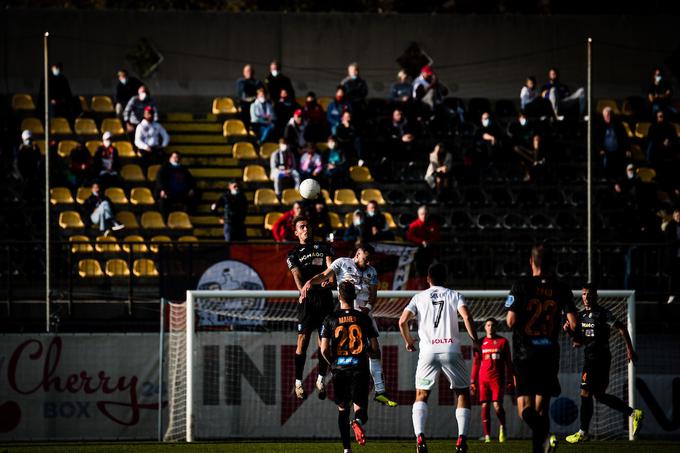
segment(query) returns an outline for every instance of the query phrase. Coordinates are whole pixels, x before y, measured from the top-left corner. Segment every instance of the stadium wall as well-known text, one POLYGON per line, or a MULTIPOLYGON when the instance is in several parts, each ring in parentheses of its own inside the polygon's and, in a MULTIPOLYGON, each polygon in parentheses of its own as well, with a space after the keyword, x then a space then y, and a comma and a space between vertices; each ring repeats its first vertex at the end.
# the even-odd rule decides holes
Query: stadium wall
MULTIPOLYGON (((59 336, 43 335, 1 335, 0 341, 0 440, 40 440, 156 439, 157 399, 158 336, 151 334, 98 334, 92 335, 64 334, 59 336)), ((252 334, 248 341, 241 341, 246 359, 239 362, 253 367, 229 371, 236 373, 241 389, 227 389, 223 385, 221 373, 215 382, 204 382, 199 371, 198 404, 207 403, 197 410, 197 438, 270 437, 335 437, 335 411, 331 403, 311 398, 300 404, 282 384, 291 380, 292 366, 287 362, 294 350, 294 339, 291 333, 252 334), (212 395, 217 401, 206 402, 203 395, 212 395), (268 353, 273 359, 268 362, 263 359, 268 353)), ((680 439, 679 407, 680 383, 680 358, 674 337, 640 336, 638 342, 642 360, 638 369, 638 402, 647 414, 642 437, 680 439)), ((402 404, 398 409, 388 409, 371 405, 370 436, 410 437, 410 403, 413 397, 412 382, 416 356, 405 352, 396 332, 382 335, 384 361, 395 361, 391 366, 386 363, 385 369, 392 369, 387 382, 398 382, 398 388, 392 392, 402 404)), ((563 394, 561 415, 552 419, 553 431, 564 433, 575 429, 576 415, 573 410, 578 403, 578 374, 561 375, 563 394)), ((451 399, 436 389, 431 399, 429 425, 434 437, 450 437, 455 429, 451 399)), ((224 356, 224 349, 234 341, 230 336, 243 334, 215 332, 199 335, 200 351, 222 350, 217 356, 224 356)), ((510 437, 526 435, 513 410, 509 409, 510 437)), ((472 436, 480 434, 478 406, 473 411, 472 436)), ((316 375, 310 374, 307 378, 311 386, 316 375)), ((506 403, 509 408, 512 403, 508 396, 506 403)))
POLYGON ((51 61, 63 61, 75 94, 112 93, 116 68, 131 65, 125 58, 142 38, 148 38, 165 58, 148 82, 153 92, 160 96, 201 96, 232 95, 244 62, 254 63, 257 77, 263 78, 272 59, 282 59, 285 73, 293 78, 298 95, 314 89, 319 95, 329 95, 344 76, 347 62, 358 61, 369 84, 370 97, 386 97, 398 68, 396 60, 412 42, 416 42, 433 60, 441 79, 450 87, 452 97, 516 98, 527 74, 537 75, 540 83, 546 79, 547 67, 555 65, 561 69, 563 82, 574 88, 585 84, 585 38, 590 35, 594 38, 594 80, 597 97, 622 97, 646 93, 653 67, 668 58, 677 47, 676 18, 669 16, 617 16, 425 15, 226 13, 185 12, 56 10, 6 10, 0 12, 0 35, 4 42, 0 49, 1 74, 0 93, 38 92, 42 60, 41 39, 45 31, 51 32, 51 61))

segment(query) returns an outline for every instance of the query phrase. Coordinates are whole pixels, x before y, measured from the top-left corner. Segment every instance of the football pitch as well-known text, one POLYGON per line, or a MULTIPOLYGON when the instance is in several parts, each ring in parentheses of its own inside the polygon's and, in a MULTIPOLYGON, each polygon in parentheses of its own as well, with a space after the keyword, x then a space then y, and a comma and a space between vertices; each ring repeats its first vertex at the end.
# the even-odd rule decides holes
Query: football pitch
MULTIPOLYGON (((0 453, 46 453, 50 452, 97 453, 115 453, 138 452, 143 453, 178 452, 214 453, 221 452, 266 453, 289 452, 342 452, 342 447, 339 441, 326 441, 238 442, 226 442, 179 444, 111 442, 107 443, 68 443, 56 444, 52 443, 16 444, 0 446, 0 453)), ((558 452, 589 453, 652 453, 677 452, 680 448, 680 443, 676 442, 642 441, 630 442, 621 441, 603 442, 593 441, 571 446, 561 440, 558 452)), ((393 440, 372 440, 368 439, 366 446, 361 447, 353 443, 353 453, 374 453, 413 452, 415 445, 415 441, 393 440)), ((531 450, 529 441, 510 441, 504 444, 497 443, 485 444, 472 440, 469 444, 469 453, 525 453, 531 450)), ((429 440, 428 445, 430 453, 451 452, 455 449, 453 440, 429 440)))

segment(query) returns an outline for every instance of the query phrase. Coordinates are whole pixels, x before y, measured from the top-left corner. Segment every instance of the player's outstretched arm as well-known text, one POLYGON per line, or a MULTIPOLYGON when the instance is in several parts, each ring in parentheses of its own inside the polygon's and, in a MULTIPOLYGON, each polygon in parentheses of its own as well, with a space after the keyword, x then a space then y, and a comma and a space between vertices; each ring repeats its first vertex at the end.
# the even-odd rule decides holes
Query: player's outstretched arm
POLYGON ((461 305, 458 310, 462 318, 467 331, 469 336, 473 341, 473 350, 477 352, 481 352, 481 348, 479 342, 476 330, 474 326, 474 320, 472 315, 470 311, 466 305, 461 305))
POLYGON ((330 278, 334 278, 335 274, 332 268, 328 268, 323 272, 318 274, 308 280, 300 290, 300 297, 304 299, 307 295, 307 293, 312 286, 320 284, 330 278))
POLYGON ((416 351, 415 342, 411 335, 408 324, 410 320, 414 317, 414 313, 409 310, 404 310, 399 320, 399 327, 401 335, 405 343, 406 349, 407 351, 412 352, 416 351))
POLYGON ((617 320, 615 326, 619 331, 625 342, 628 361, 634 364, 637 362, 637 355, 633 347, 631 338, 627 329, 624 324, 617 320))

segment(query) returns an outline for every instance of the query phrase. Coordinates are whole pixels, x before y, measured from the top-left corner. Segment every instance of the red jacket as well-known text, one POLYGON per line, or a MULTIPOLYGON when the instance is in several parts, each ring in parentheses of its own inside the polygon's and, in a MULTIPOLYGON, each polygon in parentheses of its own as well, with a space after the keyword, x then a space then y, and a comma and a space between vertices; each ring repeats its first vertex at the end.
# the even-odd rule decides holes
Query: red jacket
POLYGON ((292 222, 295 216, 292 209, 283 214, 274 224, 272 228, 272 232, 275 240, 280 242, 289 241, 294 241, 296 238, 294 234, 294 230, 292 222))
POLYGON ((424 222, 419 219, 415 219, 409 226, 406 236, 407 240, 421 245, 423 241, 427 241, 429 243, 439 241, 441 237, 439 224, 435 221, 431 219, 428 219, 424 222))

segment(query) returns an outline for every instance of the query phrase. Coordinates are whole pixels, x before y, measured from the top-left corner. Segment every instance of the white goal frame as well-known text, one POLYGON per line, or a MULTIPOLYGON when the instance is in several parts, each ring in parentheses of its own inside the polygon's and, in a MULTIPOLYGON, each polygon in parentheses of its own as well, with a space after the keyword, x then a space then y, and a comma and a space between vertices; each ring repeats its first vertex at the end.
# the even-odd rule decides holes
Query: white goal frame
MULTIPOLYGON (((194 366, 193 347, 195 332, 195 302, 196 298, 208 297, 213 298, 253 298, 260 297, 293 299, 299 297, 299 292, 292 290, 271 290, 253 291, 243 290, 223 291, 201 290, 188 290, 186 294, 186 382, 187 389, 186 398, 186 442, 193 442, 194 399, 193 376, 194 366)), ((627 315, 626 324, 634 349, 636 345, 635 313, 635 292, 631 290, 598 290, 598 297, 621 297, 627 299, 627 315)), ((510 292, 506 290, 459 290, 466 297, 488 297, 505 298, 510 292)), ((628 363, 628 404, 632 407, 636 407, 635 388, 635 368, 632 363, 628 363)), ((409 298, 421 291, 387 291, 377 291, 377 298, 409 298)), ((629 440, 634 440, 632 429, 632 420, 629 420, 629 440)), ((572 290, 574 298, 580 296, 582 290, 572 290)), ((335 297, 337 297, 337 291, 333 291, 335 297)))

